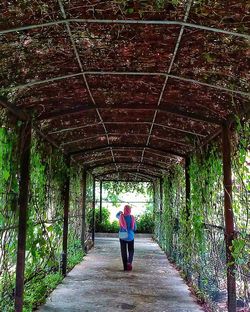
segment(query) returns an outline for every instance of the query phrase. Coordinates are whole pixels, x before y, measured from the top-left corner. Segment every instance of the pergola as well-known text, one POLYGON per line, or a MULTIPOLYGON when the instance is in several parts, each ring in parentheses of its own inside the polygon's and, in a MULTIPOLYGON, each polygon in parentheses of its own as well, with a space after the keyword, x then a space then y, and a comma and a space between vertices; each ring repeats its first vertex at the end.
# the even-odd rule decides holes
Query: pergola
MULTIPOLYGON (((249 17, 248 13, 249 7, 245 1, 205 1, 199 4, 195 1, 179 1, 178 5, 173 5, 171 1, 78 1, 17 1, 2 1, 0 29, 1 99, 0 103, 24 123, 24 140, 28 146, 32 126, 46 140, 63 151, 65 155, 81 165, 99 180, 155 181, 168 172, 175 163, 186 162, 188 180, 188 164, 190 155, 216 138, 222 133, 225 182, 225 213, 228 242, 230 246, 233 230, 230 196, 231 179, 230 166, 230 128, 236 116, 243 116, 249 112, 249 93, 247 76, 249 72, 249 17)), ((26 190, 28 186, 28 155, 24 148, 23 159, 23 211, 26 211, 27 201, 26 190)), ((233 278, 229 273, 229 292, 233 292, 233 278)), ((21 216, 25 222, 25 213, 21 216)))

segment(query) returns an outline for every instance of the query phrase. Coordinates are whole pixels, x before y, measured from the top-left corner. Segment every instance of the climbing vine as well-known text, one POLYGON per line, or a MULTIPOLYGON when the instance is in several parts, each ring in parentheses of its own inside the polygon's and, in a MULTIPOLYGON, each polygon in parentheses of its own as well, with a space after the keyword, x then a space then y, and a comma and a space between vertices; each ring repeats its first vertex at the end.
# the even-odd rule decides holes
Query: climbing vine
MULTIPOLYGON (((157 213, 156 220, 158 229, 156 236, 161 246, 166 252, 170 259, 178 265, 202 296, 216 309, 226 310, 226 268, 225 239, 223 174, 221 150, 218 143, 204 150, 191 158, 189 170, 191 188, 190 197, 190 202, 186 204, 185 191, 185 183, 184 168, 179 165, 174 168, 169 176, 164 177, 163 190, 163 207, 162 218, 157 213)), ((235 133, 233 155, 233 207, 235 218, 236 235, 233 244, 232 251, 236 265, 237 297, 241 307, 248 308, 250 304, 249 295, 249 286, 250 276, 249 271, 250 255, 249 196, 250 185, 249 154, 248 150, 250 134, 248 122, 239 122, 235 133)))
POLYGON ((250 154, 249 150, 250 142, 250 122, 245 120, 243 121, 238 120, 237 125, 237 130, 235 136, 235 143, 233 156, 232 160, 233 170, 233 207, 235 219, 235 224, 236 236, 233 242, 233 248, 232 250, 236 265, 236 271, 238 298, 240 298, 241 304, 245 305, 250 302, 250 224, 250 207, 249 203, 250 183, 250 154))
MULTIPOLYGON (((32 132, 30 167, 30 185, 28 211, 25 269, 25 275, 24 312, 33 311, 40 303, 44 302, 47 295, 62 280, 61 263, 64 206, 63 199, 63 189, 68 170, 65 162, 65 158, 61 151, 44 142, 33 130, 32 132)), ((18 137, 19 133, 19 125, 10 121, 4 111, 1 111, 0 120, 0 235, 0 310, 4 312, 14 312, 15 269, 16 265, 17 243, 18 215, 19 149, 18 137)), ((81 246, 82 212, 81 173, 78 167, 72 163, 70 171, 70 207, 68 241, 68 270, 81 260, 84 254, 81 246)))
POLYGON ((81 168, 76 166, 71 166, 70 175, 70 198, 69 221, 68 245, 68 256, 69 260, 68 264, 70 268, 71 268, 82 260, 84 253, 81 244, 82 220, 82 208, 83 204, 82 201, 81 178, 81 168))
POLYGON ((66 172, 66 168, 63 156, 47 144, 45 144, 33 131, 32 136, 30 171, 30 191, 29 210, 27 234, 26 251, 25 290, 25 307, 26 311, 32 311, 36 305, 44 301, 46 295, 51 289, 51 284, 45 284, 45 276, 51 281, 54 279, 60 280, 60 261, 62 246, 63 210, 62 190, 66 172), (39 286, 41 282, 42 286, 39 286))
POLYGON ((17 137, 18 127, 10 122, 4 110, 0 110, 0 115, 0 299, 0 311, 13 311, 13 303, 14 273, 16 261, 17 241, 17 203, 18 193, 17 164, 16 160, 18 156, 17 153, 17 137))

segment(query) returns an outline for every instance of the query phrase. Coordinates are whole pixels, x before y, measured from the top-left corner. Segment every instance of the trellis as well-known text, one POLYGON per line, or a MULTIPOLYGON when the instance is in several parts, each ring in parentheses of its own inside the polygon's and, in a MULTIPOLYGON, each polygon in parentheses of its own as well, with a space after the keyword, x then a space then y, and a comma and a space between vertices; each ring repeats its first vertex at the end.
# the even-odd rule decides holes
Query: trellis
MULTIPOLYGON (((204 1, 200 4, 192 1, 181 1, 174 7, 170 0, 160 4, 156 1, 104 1, 94 0, 84 4, 79 1, 65 1, 57 0, 30 4, 32 15, 22 1, 14 6, 9 0, 2 3, 3 20, 0 31, 2 60, 1 67, 3 75, 0 104, 21 120, 26 130, 22 140, 28 149, 32 125, 38 134, 64 153, 68 164, 75 162, 84 167, 82 187, 84 203, 86 196, 86 170, 91 171, 94 177, 91 188, 95 183, 95 179, 102 180, 160 181, 157 193, 163 194, 163 177, 177 164, 186 164, 186 205, 188 214, 190 192, 189 171, 189 159, 191 154, 200 149, 222 134, 225 184, 225 202, 228 263, 231 263, 231 247, 234 234, 231 210, 230 137, 230 129, 234 127, 235 115, 242 119, 249 113, 247 79, 248 66, 246 48, 250 37, 247 33, 247 5, 233 0, 212 2, 204 1)), ((20 208, 27 206, 29 152, 22 151, 22 164, 23 169, 20 208)), ((67 238, 69 195, 69 172, 64 189, 64 252, 63 271, 66 275, 67 238)), ((233 265, 228 265, 229 311, 235 311, 235 285, 233 265)), ((22 286, 17 294, 19 299, 17 312, 22 310, 22 286)), ((20 243, 20 259, 24 259, 24 236, 20 243)), ((82 211, 82 240, 85 240, 84 221, 86 212, 82 211)), ((161 194, 159 220, 163 213, 162 198, 161 194)), ((19 274, 22 278, 23 263, 20 263, 19 274)), ((91 229, 94 240, 94 222, 91 229)), ((19 232, 25 235, 25 227, 19 232)), ((163 229, 160 221, 159 233, 163 229)), ((25 219, 25 212, 20 216, 25 219)))

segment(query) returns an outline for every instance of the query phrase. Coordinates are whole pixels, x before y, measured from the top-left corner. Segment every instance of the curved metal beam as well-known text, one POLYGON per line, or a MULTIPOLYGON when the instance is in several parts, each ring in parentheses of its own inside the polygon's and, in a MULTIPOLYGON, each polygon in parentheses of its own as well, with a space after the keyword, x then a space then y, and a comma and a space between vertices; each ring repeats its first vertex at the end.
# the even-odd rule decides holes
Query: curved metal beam
MULTIPOLYGON (((102 136, 106 136, 103 134, 104 133, 93 136, 91 136, 79 139, 76 140, 63 142, 60 146, 61 147, 76 143, 79 143, 84 141, 93 140, 100 138, 102 136)), ((160 140, 173 144, 179 145, 187 148, 189 147, 193 147, 193 145, 184 143, 183 142, 173 141, 164 137, 161 137, 153 135, 152 134, 151 138, 156 140, 160 140)), ((141 134, 135 133, 116 133, 108 132, 106 133, 110 136, 117 137, 125 136, 128 137, 132 136, 132 137, 136 136, 140 137, 140 136, 144 137, 148 137, 148 134, 146 133, 139 133, 141 134)))
MULTIPOLYGON (((113 149, 119 148, 120 149, 126 149, 130 150, 137 149, 141 149, 145 148, 147 149, 156 151, 161 152, 165 154, 172 155, 176 157, 177 157, 185 158, 187 156, 184 154, 182 154, 172 150, 166 150, 159 148, 151 146, 139 145, 131 145, 127 146, 121 145, 111 145, 113 149)), ((106 145, 108 146, 102 146, 86 149, 79 150, 70 152, 68 154, 72 156, 78 155, 86 153, 95 152, 105 150, 110 148, 110 145, 106 145)))
MULTIPOLYGON (((155 73, 151 72, 114 72, 96 71, 98 72, 92 71, 87 71, 83 73, 86 75, 122 75, 145 76, 160 76, 172 78, 178 80, 187 82, 197 84, 222 91, 232 94, 238 94, 243 96, 250 97, 250 93, 242 91, 230 89, 225 87, 220 86, 207 83, 197 80, 169 74, 159 72, 155 73)), ((51 82, 69 78, 74 77, 81 76, 84 74, 82 73, 75 73, 77 74, 72 74, 55 77, 39 81, 35 81, 24 84, 11 87, 1 88, 0 91, 8 91, 29 87, 36 85, 43 84, 51 82)))
POLYGON ((202 121, 219 125, 222 125, 224 119, 204 116, 196 113, 184 111, 176 108, 176 107, 172 108, 168 107, 169 108, 165 108, 147 107, 148 106, 143 107, 139 106, 140 107, 134 106, 132 107, 118 106, 111 108, 111 107, 96 105, 98 106, 89 105, 84 107, 75 109, 69 109, 63 110, 59 112, 55 112, 51 113, 43 114, 36 119, 40 121, 50 119, 55 119, 60 118, 64 116, 67 116, 77 114, 88 111, 96 110, 96 108, 100 109, 101 110, 129 110, 133 111, 140 110, 149 110, 156 111, 160 113, 169 113, 175 115, 179 117, 188 118, 197 121, 201 122, 202 121))
MULTIPOLYGON (((71 127, 67 128, 63 128, 59 130, 51 131, 50 130, 47 134, 49 135, 54 134, 58 134, 70 131, 78 130, 83 129, 90 127, 97 126, 101 124, 100 122, 96 122, 98 123, 93 123, 87 124, 80 126, 71 127)), ((198 137, 206 137, 206 135, 192 131, 190 131, 183 129, 166 125, 159 123, 155 123, 155 126, 161 127, 162 128, 187 134, 192 135, 198 137)), ((122 121, 111 122, 109 121, 105 121, 105 124, 108 125, 151 125, 151 122, 147 121, 130 121, 126 122, 122 121)))
MULTIPOLYGON (((125 169, 119 169, 117 172, 116 169, 114 169, 100 174, 94 175, 95 178, 99 178, 100 177, 108 174, 118 172, 116 173, 123 172, 127 172, 127 173, 131 172, 138 173, 137 169, 129 169, 123 170, 125 169)), ((140 168, 140 172, 141 170, 143 174, 147 176, 152 178, 157 179, 161 178, 162 175, 156 175, 148 170, 140 168)))
MULTIPOLYGON (((149 163, 142 162, 144 163, 140 163, 140 161, 132 162, 134 161, 117 161, 116 159, 116 163, 118 167, 121 165, 135 165, 142 164, 140 165, 145 166, 150 168, 154 168, 158 170, 167 171, 167 168, 162 167, 158 165, 154 165, 149 163)), ((94 170, 98 168, 104 168, 110 165, 112 165, 114 164, 113 161, 110 161, 102 164, 98 164, 90 167, 85 167, 90 170, 94 170)))
POLYGON ((244 38, 250 40, 250 35, 225 30, 218 28, 206 26, 185 22, 180 21, 160 20, 135 20, 129 19, 125 20, 107 19, 82 19, 72 18, 70 19, 58 20, 50 22, 38 24, 23 26, 9 29, 1 30, 0 35, 15 32, 21 31, 38 28, 49 27, 55 25, 71 23, 84 23, 88 24, 92 23, 103 24, 117 24, 126 25, 124 24, 133 25, 167 25, 182 26, 197 29, 199 29, 211 32, 220 33, 233 36, 238 37, 244 38))
MULTIPOLYGON (((92 164, 101 165, 101 163, 99 162, 106 161, 110 162, 111 157, 102 157, 102 154, 101 156, 96 158, 89 161, 86 161, 82 160, 84 165, 84 167, 92 169, 90 168, 94 167, 90 165, 88 167, 88 164, 92 164)), ((153 159, 155 160, 150 159, 152 158, 144 157, 144 159, 149 161, 159 163, 157 164, 162 164, 164 167, 164 164, 166 165, 170 165, 168 163, 161 161, 153 159)), ((123 159, 129 159, 129 157, 127 156, 119 155, 115 155, 116 160, 123 159)), ((132 158, 138 158, 138 162, 140 160, 141 156, 139 155, 137 156, 132 156, 132 158)), ((165 169, 163 166, 162 168, 165 169)), ((171 160, 173 159, 171 158, 170 158, 171 160)), ((161 156, 164 157, 166 156, 161 156)), ((159 154, 158 156, 160 156, 159 154)), ((131 162, 133 162, 132 160, 131 162)))
POLYGON ((131 181, 136 183, 138 182, 149 182, 151 183, 156 179, 152 178, 148 177, 148 176, 141 173, 121 172, 115 172, 113 173, 109 173, 102 176, 104 178, 102 178, 98 180, 107 181, 121 181, 125 182, 130 180, 131 181), (131 178, 131 180, 125 177, 124 175, 125 174, 126 174, 134 177, 133 181, 131 178), (112 180, 112 175, 114 176, 114 180, 112 180), (144 180, 140 180, 140 178, 141 176, 141 179, 145 179, 144 180), (146 178, 148 180, 146 181, 145 180, 146 178), (122 179, 123 177, 125 178, 123 179, 122 179))

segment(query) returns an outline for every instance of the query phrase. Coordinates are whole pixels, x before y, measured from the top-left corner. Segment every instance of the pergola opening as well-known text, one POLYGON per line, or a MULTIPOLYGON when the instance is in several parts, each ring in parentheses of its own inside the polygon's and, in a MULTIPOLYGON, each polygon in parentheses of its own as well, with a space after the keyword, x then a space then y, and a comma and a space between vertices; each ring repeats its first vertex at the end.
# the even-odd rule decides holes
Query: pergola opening
MULTIPOLYGON (((218 261, 224 262, 227 273, 227 311, 237 311, 237 300, 243 300, 244 308, 249 309, 249 260, 246 254, 249 250, 248 200, 249 192, 249 33, 249 5, 243 1, 207 1, 183 0, 176 1, 140 0, 108 1, 51 0, 45 1, 2 1, 0 16, 0 66, 1 70, 0 105, 0 148, 1 185, 0 232, 3 247, 12 243, 14 248, 0 254, 0 267, 9 288, 13 289, 10 271, 16 270, 17 274, 14 299, 16 311, 22 311, 25 286, 25 260, 33 265, 38 257, 32 248, 42 244, 53 239, 62 250, 61 271, 66 276, 68 254, 78 248, 84 250, 94 242, 94 224, 86 224, 86 213, 95 206, 95 183, 105 181, 148 182, 154 184, 155 202, 155 238, 166 252, 205 293, 206 289, 202 268, 194 273, 194 265, 181 242, 185 232, 178 232, 182 221, 188 234, 189 226, 198 244, 200 236, 209 240, 216 236, 226 251, 218 261), (78 237, 79 245, 71 243, 78 237), (165 237, 171 233, 172 241, 165 237), (241 255, 240 243, 245 253, 241 255), (167 224, 175 224, 170 230, 167 224), (215 171, 220 179, 215 180, 215 171), (200 180, 199 173, 204 174, 200 180)), ((52 242, 49 248, 54 257, 58 252, 52 242)), ((197 250, 197 257, 200 267, 205 266, 203 261, 197 250)), ((205 254, 213 253, 212 247, 208 244, 205 254)), ((8 302, 10 295, 6 292, 8 302)))

